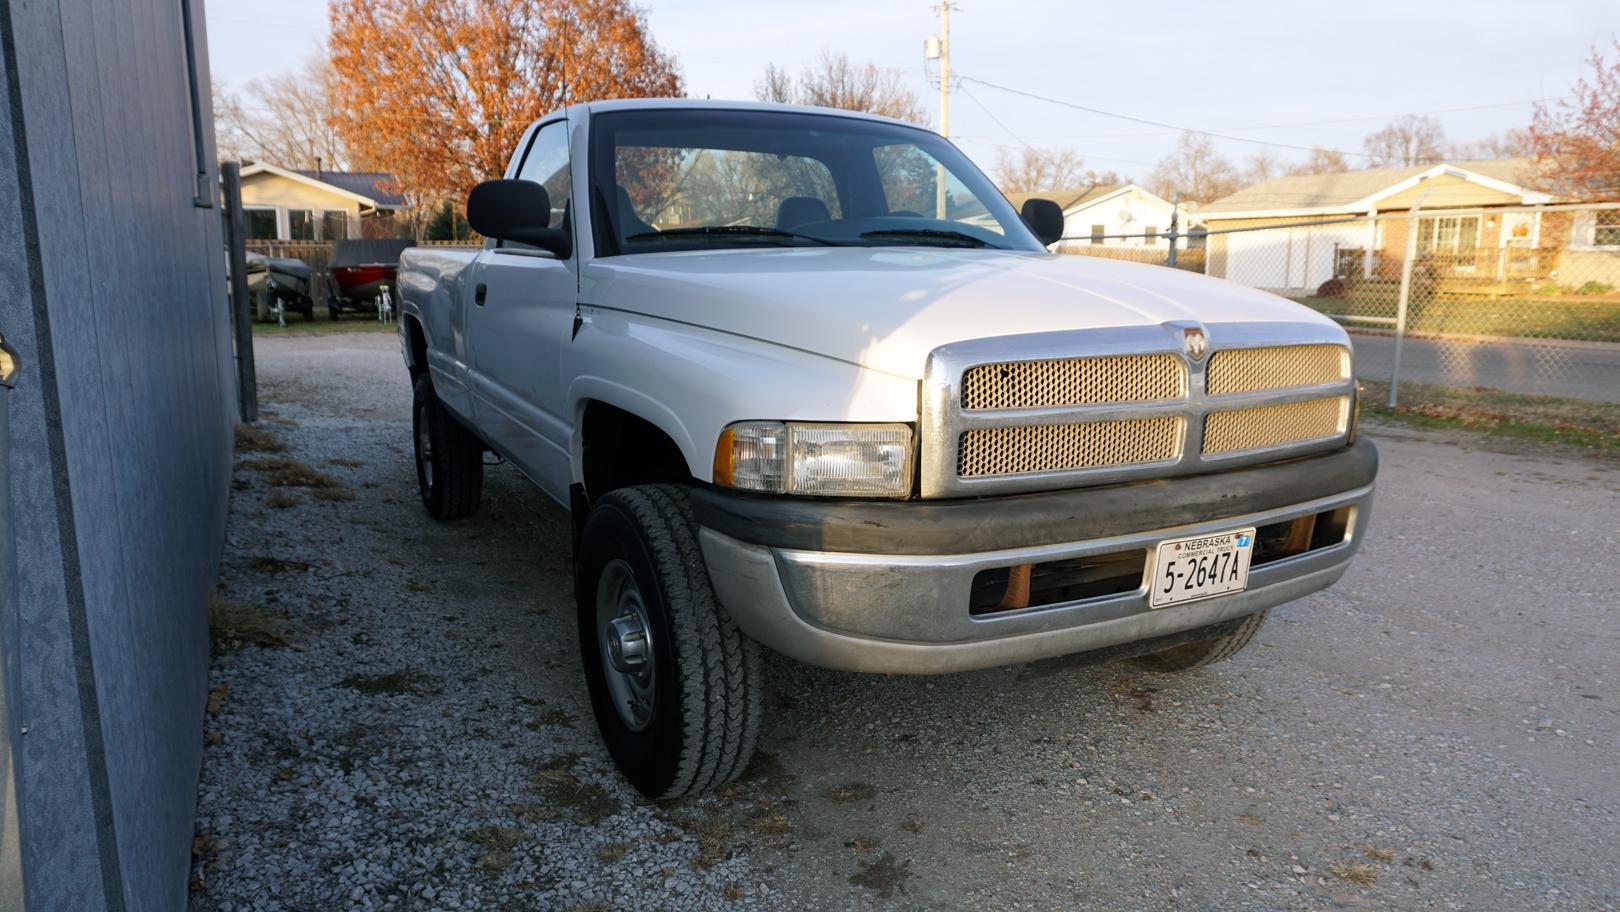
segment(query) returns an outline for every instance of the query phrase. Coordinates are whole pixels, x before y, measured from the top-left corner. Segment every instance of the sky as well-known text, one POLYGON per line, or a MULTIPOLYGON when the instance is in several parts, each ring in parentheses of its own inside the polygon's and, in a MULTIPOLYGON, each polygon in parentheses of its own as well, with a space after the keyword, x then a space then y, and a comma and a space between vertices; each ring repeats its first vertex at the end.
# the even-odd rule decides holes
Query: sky
MULTIPOLYGON (((1434 113, 1450 140, 1472 140, 1529 123, 1532 100, 1567 96, 1593 45, 1613 50, 1620 33, 1620 3, 1615 0, 1368 0, 1352 5, 1296 0, 1109 2, 1072 0, 957 0, 951 19, 952 70, 967 79, 953 86, 950 136, 987 170, 1000 150, 1072 148, 1094 169, 1143 179, 1176 140, 1177 131, 1006 92, 984 82, 1062 102, 1167 125, 1229 134, 1217 144, 1235 162, 1265 149, 1286 162, 1314 144, 1358 152, 1363 137, 1404 112, 1434 113)), ((643 0, 650 31, 657 42, 676 57, 690 97, 747 98, 767 63, 795 72, 828 49, 899 72, 938 117, 938 88, 924 70, 923 41, 940 30, 935 0, 643 0)), ((325 0, 205 0, 212 74, 229 88, 292 69, 322 49, 327 30, 325 0)))

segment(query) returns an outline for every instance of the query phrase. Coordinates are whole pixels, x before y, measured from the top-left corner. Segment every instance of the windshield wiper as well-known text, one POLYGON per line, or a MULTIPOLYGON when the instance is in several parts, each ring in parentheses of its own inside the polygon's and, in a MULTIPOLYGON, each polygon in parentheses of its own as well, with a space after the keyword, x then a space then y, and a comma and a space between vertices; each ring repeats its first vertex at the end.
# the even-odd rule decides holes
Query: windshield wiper
POLYGON ((983 239, 964 232, 945 229, 883 229, 864 232, 859 236, 864 239, 873 238, 913 238, 924 242, 933 241, 949 242, 939 246, 958 246, 989 247, 994 246, 983 239))
POLYGON ((824 238, 792 231, 762 226, 732 225, 720 225, 716 226, 699 226, 638 233, 627 237, 626 241, 645 240, 669 237, 715 235, 725 236, 732 235, 746 235, 790 239, 803 239, 829 246, 841 246, 838 242, 824 238))

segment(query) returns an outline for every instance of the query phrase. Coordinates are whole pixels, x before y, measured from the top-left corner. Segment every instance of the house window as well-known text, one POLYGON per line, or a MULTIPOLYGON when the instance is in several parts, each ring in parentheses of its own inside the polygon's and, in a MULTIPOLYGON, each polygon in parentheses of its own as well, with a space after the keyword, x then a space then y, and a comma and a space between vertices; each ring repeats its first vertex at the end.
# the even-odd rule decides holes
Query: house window
POLYGON ((1156 226, 1149 225, 1144 227, 1144 235, 1143 244, 1149 246, 1155 246, 1158 239, 1158 230, 1156 226))
POLYGON ((341 210, 329 210, 322 213, 319 234, 321 240, 336 240, 348 238, 348 213, 341 210))
POLYGON ((246 224, 246 239, 251 240, 278 240, 277 219, 277 213, 275 209, 252 208, 243 207, 246 224))
POLYGON ((1620 210, 1601 210, 1594 213, 1594 223, 1592 239, 1593 246, 1610 247, 1620 247, 1620 210))
POLYGON ((310 210, 288 210, 288 240, 315 240, 315 222, 314 213, 310 210))
POLYGON ((1418 229, 1418 245, 1420 250, 1441 253, 1473 252, 1478 246, 1479 216, 1445 216, 1420 219, 1418 229))
POLYGON ((1102 244, 1104 240, 1105 230, 1105 225, 1099 224, 1093 224, 1091 227, 1090 242, 1095 245, 1102 244))

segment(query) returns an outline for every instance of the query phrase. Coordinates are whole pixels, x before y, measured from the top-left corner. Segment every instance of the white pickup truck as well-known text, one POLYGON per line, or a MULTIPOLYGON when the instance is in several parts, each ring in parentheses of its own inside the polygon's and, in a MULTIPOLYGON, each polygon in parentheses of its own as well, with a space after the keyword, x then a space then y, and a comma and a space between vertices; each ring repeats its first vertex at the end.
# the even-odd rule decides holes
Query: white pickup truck
POLYGON ((1054 203, 1033 200, 1020 214, 952 144, 918 126, 844 111, 696 100, 640 100, 579 104, 542 119, 526 133, 503 178, 476 187, 466 209, 484 249, 409 248, 400 260, 401 340, 414 389, 414 441, 422 499, 434 518, 454 521, 477 509, 487 451, 505 459, 572 512, 580 648, 595 715, 608 750, 632 784, 651 797, 673 797, 723 785, 747 765, 761 721, 761 645, 817 666, 865 672, 944 673, 1084 652, 1176 672, 1229 656, 1252 638, 1269 608, 1331 585, 1343 574, 1366 528, 1378 458, 1356 434, 1357 392, 1347 335, 1332 321, 1280 297, 1183 271, 1048 251, 1064 222, 1054 203))

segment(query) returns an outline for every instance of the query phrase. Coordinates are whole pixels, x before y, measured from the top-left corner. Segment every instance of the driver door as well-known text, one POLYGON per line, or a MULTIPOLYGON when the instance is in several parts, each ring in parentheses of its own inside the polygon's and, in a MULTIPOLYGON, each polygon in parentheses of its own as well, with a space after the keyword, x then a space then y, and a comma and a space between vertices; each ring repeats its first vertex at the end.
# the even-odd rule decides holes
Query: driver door
MULTIPOLYGON (((561 260, 553 253, 513 242, 497 242, 482 253, 475 264, 467 316, 470 357, 469 377, 477 423, 495 448, 556 499, 566 504, 569 479, 569 416, 562 414, 564 397, 559 364, 560 349, 570 338, 578 293, 577 254, 561 260)), ((571 217, 567 122, 559 119, 538 128, 515 177, 544 184, 551 201, 548 227, 567 227, 571 217)))

